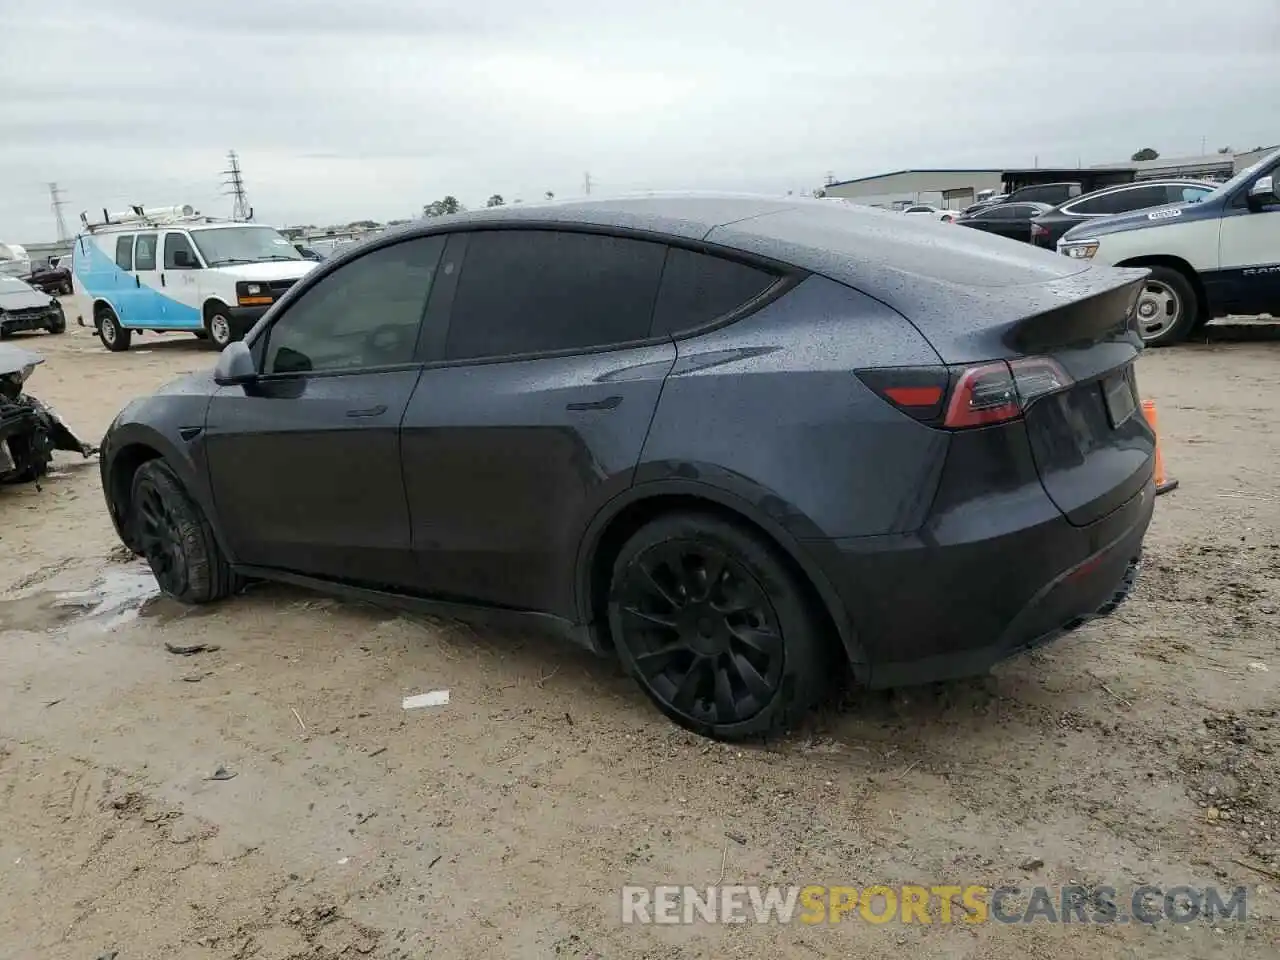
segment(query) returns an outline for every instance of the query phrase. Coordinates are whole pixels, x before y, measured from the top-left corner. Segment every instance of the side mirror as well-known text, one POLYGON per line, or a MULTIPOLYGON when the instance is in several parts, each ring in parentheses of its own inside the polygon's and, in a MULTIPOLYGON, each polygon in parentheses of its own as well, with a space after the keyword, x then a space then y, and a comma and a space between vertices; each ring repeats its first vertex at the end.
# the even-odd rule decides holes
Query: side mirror
POLYGON ((1250 187, 1247 194, 1247 202, 1250 209, 1255 210, 1259 209, 1266 205, 1280 202, 1275 192, 1273 175, 1266 175, 1256 180, 1250 187))
POLYGON ((197 267, 192 254, 186 250, 176 250, 174 253, 174 264, 175 268, 186 269, 191 269, 197 267))
POLYGON ((248 346, 242 341, 233 341, 222 350, 215 368, 214 376, 215 382, 222 386, 243 385, 251 383, 257 379, 258 375, 252 354, 248 346))

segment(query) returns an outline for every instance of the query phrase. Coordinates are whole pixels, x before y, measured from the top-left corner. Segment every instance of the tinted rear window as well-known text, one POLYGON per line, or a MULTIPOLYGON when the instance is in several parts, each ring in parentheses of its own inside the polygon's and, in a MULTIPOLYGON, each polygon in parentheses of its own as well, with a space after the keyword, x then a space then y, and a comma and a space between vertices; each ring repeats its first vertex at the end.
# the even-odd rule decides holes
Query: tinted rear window
POLYGON ((670 335, 704 326, 736 310, 768 289, 778 279, 772 273, 733 261, 672 246, 668 252, 655 312, 653 330, 655 336, 670 335))
POLYGON ((471 233, 451 314, 446 350, 448 360, 592 348, 648 338, 666 250, 663 244, 595 234, 537 230, 496 230, 471 233))

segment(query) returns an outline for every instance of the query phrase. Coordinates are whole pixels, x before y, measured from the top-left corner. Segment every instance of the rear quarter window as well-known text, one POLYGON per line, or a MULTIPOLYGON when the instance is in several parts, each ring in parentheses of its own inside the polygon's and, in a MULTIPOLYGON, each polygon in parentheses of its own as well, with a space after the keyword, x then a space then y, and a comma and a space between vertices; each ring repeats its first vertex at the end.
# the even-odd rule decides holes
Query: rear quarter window
POLYGON ((753 266, 711 255, 672 246, 668 251, 654 315, 653 336, 675 335, 705 326, 736 311, 760 296, 780 279, 777 275, 753 266))

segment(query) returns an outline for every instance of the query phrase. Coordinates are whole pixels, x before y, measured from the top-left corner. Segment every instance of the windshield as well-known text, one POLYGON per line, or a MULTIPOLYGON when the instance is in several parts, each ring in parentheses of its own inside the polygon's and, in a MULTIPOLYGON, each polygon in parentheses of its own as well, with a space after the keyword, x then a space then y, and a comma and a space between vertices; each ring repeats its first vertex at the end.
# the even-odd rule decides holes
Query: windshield
POLYGON ((193 229, 189 233, 209 267, 222 265, 279 260, 302 260, 301 256, 289 241, 271 227, 248 226, 243 227, 208 229, 193 229))
POLYGON ((1233 190, 1238 186, 1254 177, 1266 166, 1280 157, 1280 151, 1275 151, 1240 172, 1224 183, 1202 200, 1216 199, 1233 190))

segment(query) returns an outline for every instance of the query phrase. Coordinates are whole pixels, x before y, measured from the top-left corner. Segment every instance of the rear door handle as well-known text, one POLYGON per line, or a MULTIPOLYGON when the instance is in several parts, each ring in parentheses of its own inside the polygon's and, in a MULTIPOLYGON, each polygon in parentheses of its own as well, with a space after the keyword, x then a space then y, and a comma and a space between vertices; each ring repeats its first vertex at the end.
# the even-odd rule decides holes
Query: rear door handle
POLYGON ((136 275, 135 276, 135 283, 136 287, 140 288, 141 284, 140 279, 141 278, 136 275))
POLYGON ((348 410, 346 416, 350 418, 375 417, 383 414, 388 410, 387 405, 380 404, 369 408, 348 410))
POLYGON ((572 402, 566 405, 568 410, 573 411, 610 410, 619 406, 623 398, 617 395, 613 395, 598 401, 580 402, 572 402))
POLYGON ((160 277, 162 287, 167 285, 165 275, 162 273, 160 277))

